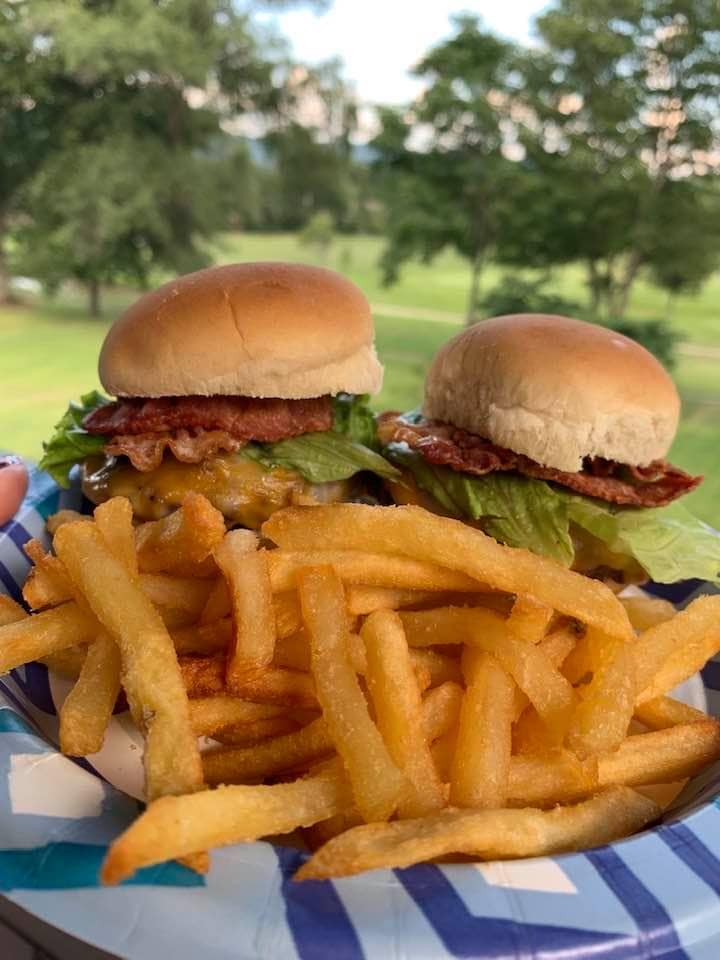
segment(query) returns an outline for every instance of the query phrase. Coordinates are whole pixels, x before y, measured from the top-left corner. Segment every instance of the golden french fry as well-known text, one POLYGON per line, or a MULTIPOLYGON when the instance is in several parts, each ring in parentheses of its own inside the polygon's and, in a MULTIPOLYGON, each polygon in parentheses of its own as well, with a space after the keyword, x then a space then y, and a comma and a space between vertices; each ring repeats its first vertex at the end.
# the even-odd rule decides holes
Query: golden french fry
POLYGON ((679 725, 706 721, 708 718, 706 714, 686 704, 666 696, 661 696, 636 706, 634 713, 635 718, 651 730, 660 730, 679 725))
MULTIPOLYGON (((577 641, 577 633, 574 627, 570 625, 566 625, 557 629, 543 638, 538 644, 539 648, 548 659, 553 666, 559 670, 573 650, 577 641)), ((513 720, 517 722, 530 702, 526 695, 520 688, 516 686, 514 700, 513 720)))
POLYGON ((520 755, 512 757, 508 777, 508 791, 507 800, 509 806, 528 806, 547 807, 558 803, 571 802, 591 794, 599 788, 598 760, 594 758, 582 761, 568 751, 556 751, 546 755, 520 755))
POLYGON ((526 594, 517 597, 513 605, 508 621, 508 630, 517 638, 532 643, 539 643, 545 635, 554 613, 553 608, 536 600, 531 596, 526 594))
POLYGON ((154 605, 170 611, 178 611, 191 615, 194 619, 200 614, 207 600, 209 589, 208 582, 203 580, 177 577, 166 574, 155 574, 141 573, 138 579, 139 585, 143 592, 154 605))
POLYGON ((673 604, 666 600, 657 597, 645 596, 620 596, 619 599, 628 614, 631 624, 635 630, 642 631, 673 618, 677 612, 673 604))
POLYGON ((362 627, 361 636, 365 646, 367 661, 366 681, 375 710, 377 726, 393 761, 408 781, 398 805, 398 813, 401 818, 419 816, 441 808, 445 802, 444 790, 434 766, 424 728, 421 697, 402 625, 397 614, 391 611, 377 611, 369 616, 362 627))
POLYGON ((455 806, 472 807, 492 809, 504 806, 507 790, 511 751, 511 734, 515 684, 495 658, 479 650, 468 649, 462 660, 467 686, 461 707, 458 733, 450 776, 450 803, 455 806))
POLYGON ((512 754, 545 754, 553 750, 555 745, 544 723, 534 707, 527 706, 513 725, 512 734, 512 754))
POLYGON ((30 540, 24 544, 23 549, 34 565, 29 572, 22 591, 26 603, 35 611, 63 603, 73 598, 72 585, 60 561, 51 554, 46 552, 38 540, 30 540))
POLYGON ((385 868, 401 868, 454 853, 466 854, 485 859, 495 859, 542 856, 606 844, 640 829, 659 815, 660 809, 654 802, 628 788, 616 787, 604 791, 593 798, 571 807, 561 807, 548 811, 532 810, 444 810, 419 819, 358 826, 331 840, 311 857, 294 875, 297 880, 347 876, 366 870, 385 868))
POLYGON ((136 546, 139 569, 145 573, 178 572, 178 568, 201 563, 207 559, 226 533, 223 516, 203 495, 188 492, 183 499, 182 506, 167 517, 157 521, 147 522, 136 528, 136 546))
POLYGON ((204 625, 226 618, 231 614, 232 610, 230 597, 225 579, 220 577, 214 581, 212 586, 205 606, 200 615, 199 622, 204 625))
POLYGON ((0 594, 0 627, 16 623, 25 619, 28 615, 21 605, 5 594, 0 594))
POLYGON ((287 833, 338 814, 350 801, 347 781, 337 765, 305 779, 269 786, 230 786, 179 797, 164 797, 152 803, 111 846, 102 868, 101 879, 104 884, 118 884, 142 867, 181 857, 206 848, 253 840, 266 836, 287 833))
POLYGON ((327 726, 323 718, 318 718, 300 730, 262 742, 253 746, 222 748, 206 751, 202 756, 205 779, 208 784, 250 782, 263 779, 309 763, 334 752, 334 745, 327 726))
POLYGON ((606 651, 606 657, 593 674, 592 680, 582 691, 581 699, 574 711, 568 729, 566 741, 569 748, 581 759, 610 752, 619 747, 627 734, 633 714, 636 692, 636 671, 632 645, 622 640, 611 640, 606 651))
POLYGON ((312 667, 318 700, 336 748, 343 759, 351 783, 356 805, 365 820, 385 819, 394 812, 406 786, 406 780, 394 764, 377 728, 370 718, 365 700, 349 657, 347 645, 347 618, 342 584, 331 567, 304 568, 298 574, 299 592, 303 616, 311 647, 312 667))
POLYGON ((111 552, 122 562, 131 577, 136 577, 138 573, 138 562, 135 547, 135 535, 132 522, 133 510, 130 501, 124 497, 114 497, 96 507, 93 514, 96 523, 111 552))
POLYGON ((632 786, 668 782, 694 776, 708 764, 720 758, 720 723, 709 718, 704 721, 681 725, 628 737, 615 752, 599 758, 599 777, 601 785, 619 783, 632 786))
MULTIPOLYGON (((243 679, 235 684, 232 695, 261 703, 278 703, 290 707, 317 708, 317 701, 312 678, 308 673, 276 667, 271 667, 243 679)), ((181 656, 179 660, 183 681, 190 698, 214 696, 228 693, 225 677, 225 654, 208 656, 181 656)))
POLYGON ((212 739, 225 746, 238 747, 248 747, 275 738, 298 731, 301 726, 287 713, 283 713, 276 716, 256 720, 241 726, 224 728, 211 735, 212 739))
POLYGON ((202 654, 207 655, 227 650, 231 641, 233 629, 230 617, 205 624, 195 624, 170 631, 175 649, 178 655, 191 654, 202 654))
POLYGON ((84 523, 70 523, 60 527, 55 536, 55 548, 77 590, 81 591, 98 619, 119 646, 122 664, 122 681, 134 718, 142 717, 145 722, 146 738, 144 759, 147 797, 150 801, 160 795, 191 792, 202 787, 202 771, 196 739, 190 725, 188 702, 172 641, 158 614, 137 583, 130 577, 125 568, 110 552, 96 525, 84 523))
POLYGON ((463 679, 459 659, 429 649, 415 648, 410 651, 410 658, 415 670, 422 669, 429 671, 430 679, 430 686, 437 686, 449 681, 459 682, 463 679))
POLYGON ((650 628, 638 638, 634 648, 637 665, 637 703, 640 704, 666 693, 701 669, 720 649, 720 595, 699 597, 672 619, 650 628))
POLYGON ((436 599, 437 594, 431 591, 421 591, 417 590, 383 587, 349 585, 346 590, 347 609, 350 614, 356 616, 366 615, 378 610, 394 610, 399 608, 412 606, 436 599))
POLYGON ((303 629, 287 637, 280 638, 276 641, 273 665, 306 672, 310 670, 311 659, 309 642, 303 629))
POLYGON ((105 735, 120 689, 120 655, 116 642, 104 632, 89 645, 77 682, 66 698, 59 712, 59 732, 61 752, 70 756, 84 756, 98 752, 102 747, 105 735))
POLYGON ((275 705, 259 704, 232 697, 219 696, 196 699, 190 702, 189 706, 191 725, 196 736, 213 736, 224 729, 247 725, 259 720, 277 717, 282 714, 283 708, 275 705))
POLYGON ((647 797, 657 804, 663 810, 667 809, 685 787, 688 780, 685 779, 669 783, 640 786, 634 788, 639 793, 647 797))
POLYGON ((83 644, 66 648, 39 659, 50 671, 70 679, 77 679, 82 668, 87 652, 87 645, 83 644))
POLYGON ((305 566, 331 565, 343 582, 347 584, 426 591, 445 591, 480 592, 488 588, 469 577, 420 560, 404 557, 348 550, 317 551, 313 552, 280 550, 269 553, 269 569, 273 592, 280 592, 295 589, 297 585, 297 571, 305 566))
POLYGON ((278 594, 273 597, 276 635, 279 640, 299 632, 303 627, 302 615, 298 597, 296 591, 278 594))
POLYGON ((379 507, 356 504, 332 504, 319 507, 293 507, 277 512, 263 526, 263 535, 286 550, 321 549, 328 543, 342 543, 345 549, 397 554, 427 561, 448 569, 462 572, 477 580, 508 593, 532 595, 538 601, 564 614, 596 627, 611 636, 632 639, 633 633, 626 612, 610 589, 604 584, 568 570, 552 561, 526 551, 503 546, 482 532, 463 523, 434 515, 414 506, 379 507))
POLYGON ((93 618, 80 609, 74 602, 69 602, 57 607, 52 608, 14 623, 10 622, 0 628, 0 675, 28 662, 37 660, 80 643, 86 643, 94 639, 96 624, 93 618))
POLYGON ((257 541, 249 531, 230 531, 215 550, 214 557, 226 579, 231 599, 234 631, 234 635, 226 665, 226 680, 230 691, 246 677, 269 666, 272 662, 276 639, 275 620, 266 551, 255 552, 254 547, 257 541), (253 552, 247 551, 250 538, 253 542, 253 552))
POLYGON ((426 739, 431 743, 448 732, 457 725, 463 697, 463 688, 457 683, 448 681, 430 690, 424 697, 422 702, 423 712, 423 723, 426 739))
POLYGON ((73 522, 91 522, 91 518, 77 511, 70 509, 62 509, 47 518, 46 527, 50 535, 53 537, 59 527, 66 523, 73 522))

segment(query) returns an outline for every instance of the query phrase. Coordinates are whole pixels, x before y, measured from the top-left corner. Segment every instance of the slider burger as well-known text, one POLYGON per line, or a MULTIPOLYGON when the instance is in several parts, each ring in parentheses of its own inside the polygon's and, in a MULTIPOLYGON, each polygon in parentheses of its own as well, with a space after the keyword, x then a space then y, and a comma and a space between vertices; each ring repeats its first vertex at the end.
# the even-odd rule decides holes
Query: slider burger
POLYGON ((606 328, 559 316, 524 314, 488 319, 458 334, 438 352, 427 375, 422 410, 406 414, 385 413, 380 419, 379 432, 385 456, 404 471, 402 481, 387 483, 396 503, 416 502, 434 511, 472 522, 502 543, 530 549, 583 572, 622 583, 652 580, 669 583, 694 577, 720 582, 720 538, 687 511, 679 500, 702 482, 665 460, 678 426, 680 403, 676 387, 659 362, 638 343, 606 328))
POLYGON ((99 375, 103 388, 118 399, 110 400, 95 391, 69 407, 46 447, 41 465, 64 487, 75 464, 82 466, 84 492, 94 504, 120 494, 129 498, 138 519, 158 519, 178 507, 187 491, 203 493, 232 523, 256 529, 273 511, 290 504, 309 504, 349 499, 362 493, 361 480, 373 474, 390 480, 399 473, 376 450, 375 419, 367 405, 367 395, 379 391, 383 373, 373 345, 374 331, 369 306, 358 287, 334 272, 305 265, 267 262, 230 265, 202 270, 174 280, 141 297, 110 328, 100 354, 99 375))

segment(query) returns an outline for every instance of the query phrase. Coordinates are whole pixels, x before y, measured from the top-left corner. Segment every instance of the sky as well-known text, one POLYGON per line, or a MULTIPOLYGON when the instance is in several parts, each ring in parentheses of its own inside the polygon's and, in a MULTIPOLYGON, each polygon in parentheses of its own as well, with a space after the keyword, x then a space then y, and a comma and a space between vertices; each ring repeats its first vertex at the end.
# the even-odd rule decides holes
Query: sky
POLYGON ((299 60, 312 63, 338 57, 345 63, 345 78, 354 85, 358 98, 365 103, 405 103, 411 101, 421 88, 419 82, 408 76, 408 71, 430 47, 452 33, 451 14, 467 11, 479 15, 485 25, 510 38, 528 41, 531 37, 531 19, 547 5, 547 0, 335 0, 328 12, 318 15, 307 9, 290 10, 270 18, 291 43, 293 52, 299 60))

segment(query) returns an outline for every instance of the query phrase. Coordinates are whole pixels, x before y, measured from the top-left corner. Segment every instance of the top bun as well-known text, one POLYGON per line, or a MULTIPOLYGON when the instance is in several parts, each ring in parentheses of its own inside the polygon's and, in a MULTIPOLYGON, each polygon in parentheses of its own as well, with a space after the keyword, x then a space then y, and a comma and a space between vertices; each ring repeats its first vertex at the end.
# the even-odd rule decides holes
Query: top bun
POLYGON ((599 457, 641 467, 666 456, 675 434, 681 405, 674 383, 659 362, 637 342, 603 327, 561 316, 537 314, 516 314, 490 319, 472 326, 449 341, 436 355, 426 380, 423 412, 427 417, 446 421, 557 470, 576 472, 582 469, 583 457, 599 457))
POLYGON ((357 286, 333 271, 307 265, 276 262, 255 262, 214 267, 180 277, 141 297, 111 326, 100 353, 99 375, 104 388, 113 395, 142 397, 234 395, 296 399, 340 393, 376 393, 382 385, 382 370, 373 345, 374 329, 368 302, 357 286))

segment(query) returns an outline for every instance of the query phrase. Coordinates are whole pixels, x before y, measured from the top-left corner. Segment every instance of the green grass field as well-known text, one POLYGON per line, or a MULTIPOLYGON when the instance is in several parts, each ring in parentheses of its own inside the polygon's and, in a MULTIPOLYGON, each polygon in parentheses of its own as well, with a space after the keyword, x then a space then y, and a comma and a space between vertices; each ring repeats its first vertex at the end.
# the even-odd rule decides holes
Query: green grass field
MULTIPOLYGON (((376 264, 382 241, 371 237, 339 238, 324 259, 319 259, 290 235, 228 235, 213 247, 212 256, 218 262, 264 259, 312 260, 343 271, 359 283, 375 306, 378 349, 386 367, 385 387, 376 402, 377 408, 409 409, 418 403, 425 371, 433 352, 460 327, 468 281, 468 268, 456 257, 446 253, 431 266, 409 264, 395 288, 381 288, 376 264)), ((69 288, 54 302, 27 296, 23 305, 0 310, 0 449, 11 449, 29 458, 39 458, 42 442, 66 406, 68 400, 97 385, 96 364, 98 350, 110 321, 137 295, 131 290, 116 290, 105 294, 106 317, 101 321, 88 320, 83 293, 69 288)), ((676 462, 692 472, 705 472, 706 482, 685 501, 700 517, 720 528, 720 358, 681 355, 675 374, 684 402, 683 422, 671 455, 676 462)), ((717 350, 720 346, 720 277, 715 277, 698 296, 680 298, 673 307, 672 322, 686 341, 717 350)), ((645 283, 639 283, 628 315, 634 318, 650 318, 664 315, 665 295, 645 283)), ((581 271, 569 267, 555 275, 552 283, 568 297, 584 299, 581 271)), ((489 267, 483 282, 486 288, 495 283, 501 271, 489 267)))

